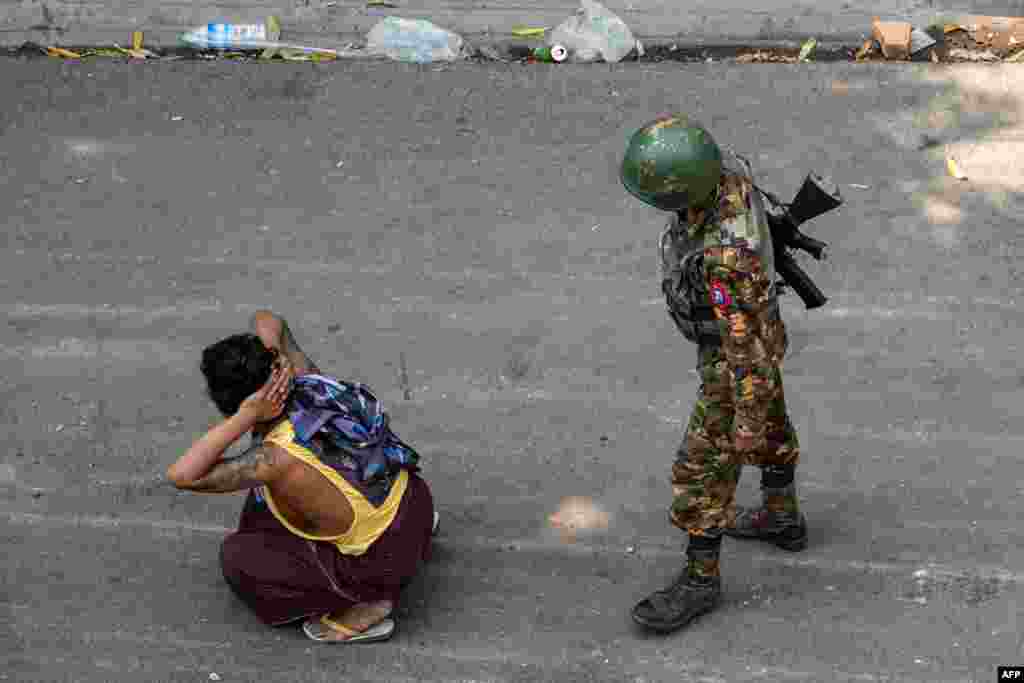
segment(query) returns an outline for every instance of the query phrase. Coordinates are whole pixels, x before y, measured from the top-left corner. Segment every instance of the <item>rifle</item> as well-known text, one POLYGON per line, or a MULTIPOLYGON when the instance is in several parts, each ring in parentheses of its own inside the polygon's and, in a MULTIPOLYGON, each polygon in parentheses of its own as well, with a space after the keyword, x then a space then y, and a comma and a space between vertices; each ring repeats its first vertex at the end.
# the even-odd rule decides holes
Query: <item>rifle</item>
POLYGON ((776 271, 781 277, 783 283, 799 295, 808 310, 820 307, 827 303, 827 298, 798 264, 789 249, 798 249, 806 252, 819 261, 824 258, 827 244, 803 234, 799 228, 806 221, 833 210, 842 204, 838 187, 828 178, 809 173, 791 204, 785 205, 774 195, 760 188, 754 187, 774 205, 767 213, 772 238, 776 271))

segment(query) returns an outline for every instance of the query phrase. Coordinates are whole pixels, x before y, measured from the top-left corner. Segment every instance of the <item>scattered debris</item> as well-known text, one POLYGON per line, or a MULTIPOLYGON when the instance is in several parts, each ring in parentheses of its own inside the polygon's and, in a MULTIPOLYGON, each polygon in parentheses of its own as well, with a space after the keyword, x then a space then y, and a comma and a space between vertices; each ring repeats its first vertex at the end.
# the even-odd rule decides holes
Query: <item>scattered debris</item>
POLYGON ((609 63, 617 63, 635 51, 638 56, 643 56, 643 45, 634 35, 623 20, 595 0, 581 0, 581 5, 576 12, 553 30, 547 41, 548 46, 560 45, 567 49, 571 61, 582 63, 601 61, 609 63))
POLYGON ((477 56, 483 59, 500 62, 509 62, 502 54, 500 54, 496 48, 490 45, 479 45, 476 49, 477 56))
MULTIPOLYGON (((281 21, 272 15, 262 23, 211 23, 195 27, 180 35, 185 48, 146 49, 142 30, 133 32, 130 45, 93 48, 46 46, 30 42, 0 52, 11 57, 43 56, 71 60, 101 57, 147 60, 203 59, 272 60, 315 62, 345 58, 383 57, 413 63, 446 62, 472 57, 499 62, 617 62, 631 56, 646 62, 676 61, 709 63, 734 60, 738 63, 788 63, 889 60, 927 62, 1024 63, 1024 17, 973 16, 936 21, 923 30, 902 21, 872 20, 872 37, 856 49, 851 46, 822 45, 813 37, 800 46, 755 49, 723 46, 681 47, 677 44, 651 46, 650 55, 623 20, 595 0, 581 0, 577 11, 555 28, 521 25, 509 31, 523 43, 543 39, 542 48, 521 44, 504 47, 484 44, 471 46, 459 35, 426 21, 387 16, 371 29, 366 41, 335 49, 288 44, 281 41, 281 21)), ((365 0, 368 7, 396 7, 390 0, 365 0)))
POLYGON ((943 30, 945 41, 950 50, 949 61, 966 61, 983 62, 1004 60, 1019 62, 1022 58, 1017 56, 1024 44, 1024 17, 967 16, 956 23, 945 24, 943 30), (967 55, 975 51, 983 56, 972 58, 967 55), (990 55, 996 56, 995 60, 990 55))
MULTIPOLYGON (((814 37, 804 42, 798 52, 794 53, 793 49, 762 49, 737 55, 736 63, 803 63, 810 62, 813 53, 819 43, 814 37)), ((712 58, 708 57, 705 61, 712 62, 712 58)))
POLYGON ((947 54, 949 59, 955 61, 978 62, 997 62, 1001 61, 999 56, 998 56, 990 50, 976 51, 969 50, 962 48, 951 48, 947 54))
MULTIPOLYGON (((755 52, 738 55, 736 58, 736 63, 797 63, 799 57, 761 50, 755 52)), ((711 61, 710 56, 706 61, 711 61)))
POLYGON ((399 6, 394 3, 387 0, 367 0, 367 7, 375 7, 396 8, 399 6))
POLYGON ((870 186, 866 185, 858 184, 850 184, 850 187, 857 189, 864 190, 870 189, 870 186))
POLYGON ((965 17, 960 21, 960 25, 979 46, 987 47, 996 52, 1016 49, 1019 45, 1024 44, 1024 17, 1010 17, 973 15, 965 17))

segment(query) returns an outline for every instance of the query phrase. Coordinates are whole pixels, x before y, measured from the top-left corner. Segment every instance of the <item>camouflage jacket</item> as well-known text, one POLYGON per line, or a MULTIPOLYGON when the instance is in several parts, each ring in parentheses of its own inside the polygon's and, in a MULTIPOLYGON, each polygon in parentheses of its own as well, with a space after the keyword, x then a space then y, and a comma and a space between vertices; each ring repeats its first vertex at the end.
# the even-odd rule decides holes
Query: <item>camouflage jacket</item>
MULTIPOLYGON (((768 280, 767 303, 777 316, 777 292, 775 286, 774 256, 769 225, 762 196, 753 188, 753 172, 749 162, 727 148, 723 148, 723 170, 718 189, 718 200, 710 209, 703 211, 688 210, 685 220, 675 213, 661 236, 660 245, 662 287, 670 316, 685 337, 698 344, 721 344, 723 324, 714 316, 712 294, 709 290, 704 265, 705 249, 716 247, 742 247, 759 256, 759 269, 768 280)), ((744 302, 737 300, 733 303, 743 308, 744 302)))

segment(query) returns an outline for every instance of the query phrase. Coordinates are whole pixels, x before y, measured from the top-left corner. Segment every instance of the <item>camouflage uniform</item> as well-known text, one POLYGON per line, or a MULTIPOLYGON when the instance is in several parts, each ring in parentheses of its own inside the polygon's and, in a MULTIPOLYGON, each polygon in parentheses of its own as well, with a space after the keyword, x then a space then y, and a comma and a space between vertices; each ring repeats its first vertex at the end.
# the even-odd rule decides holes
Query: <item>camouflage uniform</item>
MULTIPOLYGON (((715 202, 707 211, 688 209, 684 222, 676 215, 662 236, 663 287, 670 313, 685 336, 698 344, 698 370, 701 380, 698 398, 672 470, 673 501, 670 512, 671 523, 695 536, 715 534, 735 523, 734 495, 742 465, 796 465, 799 458, 799 440, 786 411, 781 368, 787 345, 786 329, 779 313, 771 236, 761 195, 753 187, 749 162, 723 149, 723 170, 715 202)), ((768 511, 798 515, 795 495, 777 495, 764 498, 768 511)), ((707 574, 717 574, 717 567, 706 567, 707 574)))

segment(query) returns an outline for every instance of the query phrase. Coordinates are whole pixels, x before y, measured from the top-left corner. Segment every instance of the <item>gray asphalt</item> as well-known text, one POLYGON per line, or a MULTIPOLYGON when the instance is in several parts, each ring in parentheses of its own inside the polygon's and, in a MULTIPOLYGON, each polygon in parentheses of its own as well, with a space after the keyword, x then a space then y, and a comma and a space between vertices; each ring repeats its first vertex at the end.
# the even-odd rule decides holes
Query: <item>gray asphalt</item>
MULTIPOLYGON (((1020 491, 1024 377, 1020 364, 1022 123, 1021 66, 986 68, 840 64, 825 65, 409 66, 395 64, 71 63, 0 62, 2 204, 0 376, 7 447, 0 455, 0 531, 6 548, 0 592, 0 679, 23 681, 313 681, 990 681, 997 666, 1022 662, 1020 491), (684 107, 755 161, 762 185, 789 197, 812 168, 837 180, 847 204, 806 228, 832 245, 829 262, 802 261, 831 302, 810 313, 795 299, 784 302, 793 347, 786 365, 787 394, 805 451, 798 477, 812 542, 801 555, 727 540, 723 551, 724 605, 687 630, 664 638, 639 633, 628 621, 630 605, 668 580, 680 564, 683 537, 667 523, 669 465, 696 390, 693 349, 672 329, 659 298, 655 246, 664 218, 624 195, 614 173, 629 132, 657 113, 684 107), (316 647, 294 629, 266 629, 225 589, 217 565, 218 542, 237 521, 241 497, 181 494, 159 480, 164 470, 215 417, 197 368, 201 348, 244 327, 251 312, 266 306, 286 315, 304 346, 326 370, 368 382, 386 398, 398 432, 419 448, 444 521, 437 558, 410 589, 392 642, 358 647, 316 647), (548 519, 569 496, 588 497, 608 515, 608 525, 566 540, 548 519), (956 155, 969 180, 948 178, 944 154, 956 155), (404 400, 397 366, 406 354, 412 400, 404 400)), ((747 472, 740 500, 754 500, 757 473, 747 472)))

